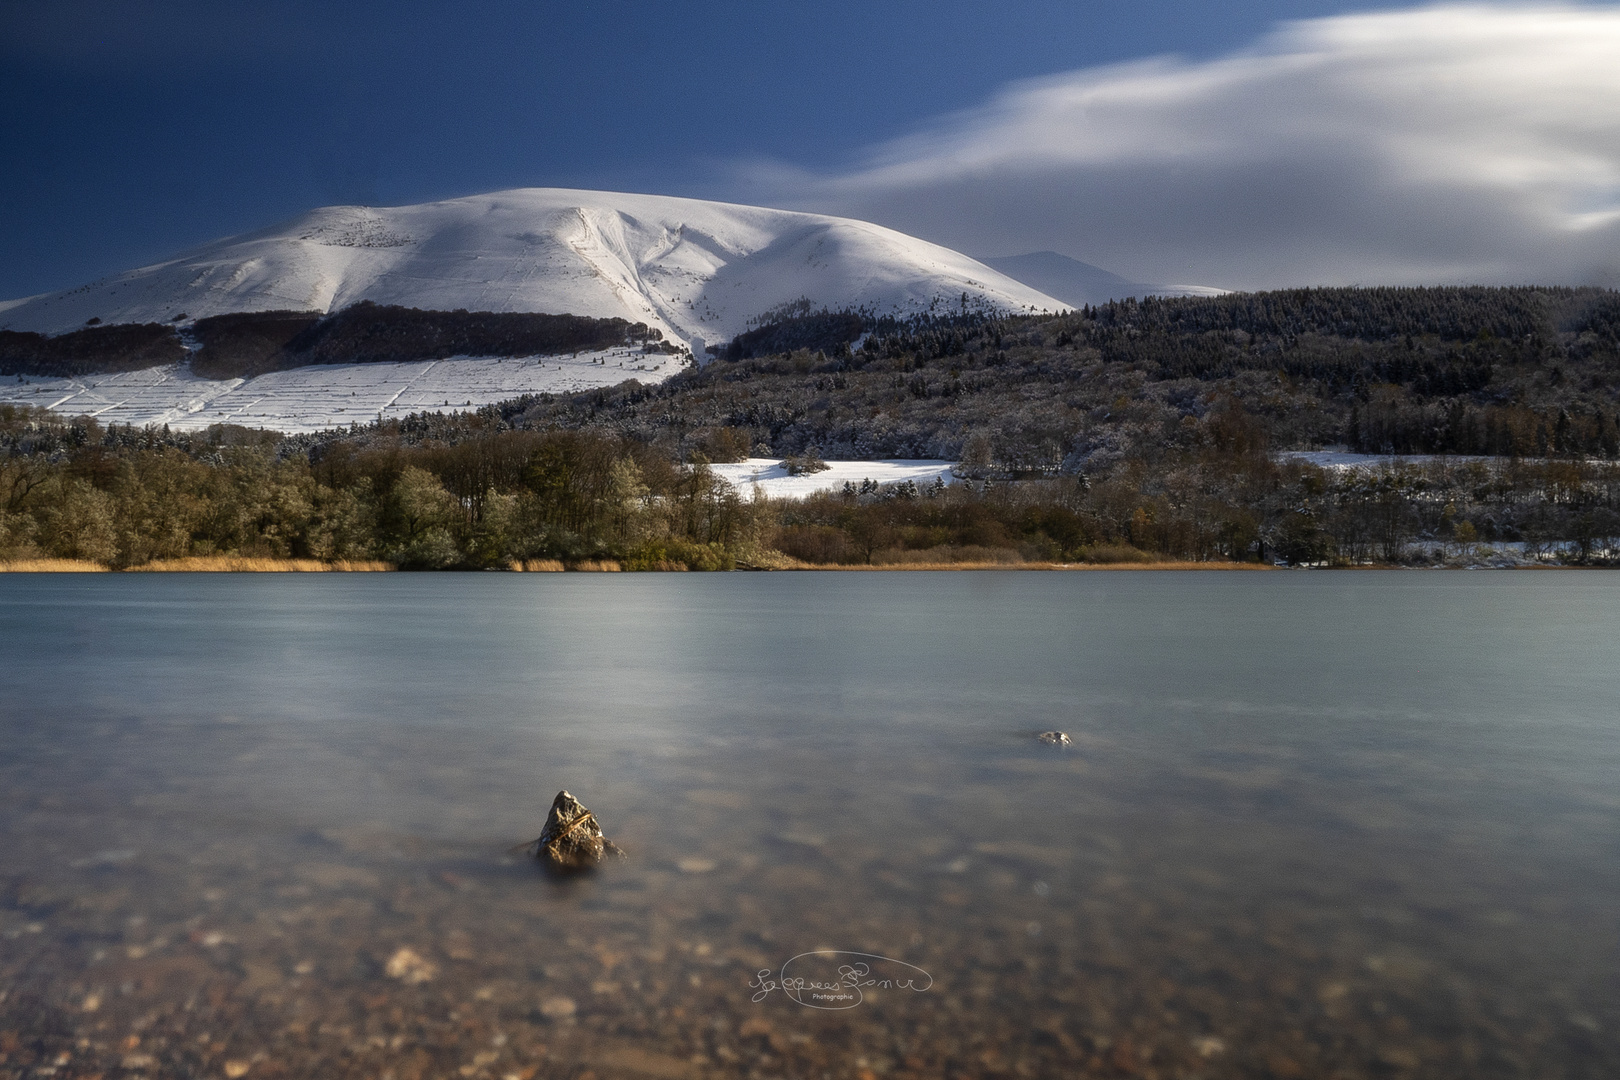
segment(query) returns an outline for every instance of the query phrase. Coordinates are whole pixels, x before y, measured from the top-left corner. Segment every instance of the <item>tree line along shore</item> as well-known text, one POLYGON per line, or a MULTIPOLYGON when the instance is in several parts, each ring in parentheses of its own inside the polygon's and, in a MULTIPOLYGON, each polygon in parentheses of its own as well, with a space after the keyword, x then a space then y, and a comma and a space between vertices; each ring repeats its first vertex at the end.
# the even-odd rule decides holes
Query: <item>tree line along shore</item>
POLYGON ((1598 289, 1344 289, 1128 302, 1056 316, 939 315, 900 323, 855 313, 806 312, 740 337, 707 364, 660 383, 514 400, 468 413, 426 415, 305 437, 220 426, 195 434, 113 427, 20 408, 0 409, 0 563, 67 560, 109 567, 249 568, 255 560, 356 568, 702 570, 805 567, 1436 565, 1495 559, 1520 564, 1609 565, 1620 545, 1620 295, 1598 289), (753 455, 804 458, 938 457, 961 461, 959 484, 852 485, 797 501, 766 498, 720 481, 708 464, 753 455), (1435 457, 1358 469, 1325 469, 1277 452, 1326 446, 1435 457))

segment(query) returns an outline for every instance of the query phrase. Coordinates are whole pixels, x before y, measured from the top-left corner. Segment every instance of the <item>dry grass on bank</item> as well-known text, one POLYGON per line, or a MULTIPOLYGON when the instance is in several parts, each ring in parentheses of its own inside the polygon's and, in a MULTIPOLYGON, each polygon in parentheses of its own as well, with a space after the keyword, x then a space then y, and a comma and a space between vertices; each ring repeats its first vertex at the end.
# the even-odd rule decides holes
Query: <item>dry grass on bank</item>
POLYGON ((514 560, 508 565, 508 569, 514 572, 562 572, 566 569, 562 561, 551 559, 531 559, 529 560, 514 560))
POLYGON ((773 549, 757 551, 751 558, 738 564, 738 570, 800 570, 817 569, 815 565, 773 549))
POLYGON ((1166 560, 1147 563, 1097 563, 1047 564, 1048 568, 1062 570, 1148 570, 1261 571, 1273 571, 1281 568, 1269 563, 1219 561, 1166 560))
POLYGON ((570 565, 569 570, 581 572, 620 572, 622 568, 620 562, 613 560, 587 560, 570 565))
POLYGON ((937 566, 965 565, 982 566, 1012 566, 1024 564, 1026 560, 1016 549, 973 545, 944 545, 920 550, 891 549, 874 552, 869 561, 874 566, 901 568, 920 565, 937 566))
POLYGON ((329 562, 306 559, 283 559, 236 556, 199 556, 175 559, 157 560, 130 569, 134 572, 374 572, 395 570, 393 565, 382 561, 340 560, 329 562))
POLYGON ((1275 570, 1271 564, 1222 561, 1173 560, 1126 545, 1099 545, 1081 550, 1078 561, 1068 563, 1027 559, 1015 548, 948 545, 919 550, 889 549, 873 553, 870 563, 816 563, 803 560, 779 551, 766 551, 749 560, 745 568, 763 570, 894 571, 994 570, 1275 570))
POLYGON ((91 561, 53 558, 38 558, 34 559, 0 560, 0 573, 11 572, 28 573, 97 572, 106 572, 108 567, 91 561))
POLYGON ((838 571, 964 571, 1001 570, 1026 571, 1161 571, 1165 570, 1236 571, 1262 571, 1278 569, 1268 564, 1223 562, 1169 561, 1146 563, 1132 563, 972 562, 917 562, 879 564, 803 564, 797 567, 780 567, 786 569, 838 571))
POLYGON ((750 562, 747 568, 765 570, 845 571, 961 571, 978 570, 1071 571, 1149 570, 1261 571, 1278 569, 1270 564, 1221 561, 1143 560, 1092 561, 1069 563, 1030 561, 1007 557, 998 550, 996 558, 940 559, 925 550, 904 553, 908 558, 894 558, 895 553, 881 553, 891 558, 875 560, 872 564, 818 564, 805 562, 779 552, 766 552, 750 562))

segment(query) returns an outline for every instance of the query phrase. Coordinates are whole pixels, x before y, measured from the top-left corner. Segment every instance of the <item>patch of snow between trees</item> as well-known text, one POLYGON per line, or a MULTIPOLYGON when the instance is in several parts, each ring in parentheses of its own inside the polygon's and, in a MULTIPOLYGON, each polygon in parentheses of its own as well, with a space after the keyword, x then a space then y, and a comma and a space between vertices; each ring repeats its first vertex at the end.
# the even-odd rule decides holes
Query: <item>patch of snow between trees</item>
POLYGON ((789 473, 782 459, 770 458, 750 458, 740 462, 715 464, 710 467, 716 476, 729 482, 746 495, 757 484, 766 496, 774 498, 803 498, 822 490, 840 491, 847 482, 859 491, 865 481, 879 485, 902 484, 910 480, 921 490, 939 480, 947 485, 955 482, 950 461, 927 459, 887 459, 864 461, 827 461, 825 470, 795 475, 789 473))

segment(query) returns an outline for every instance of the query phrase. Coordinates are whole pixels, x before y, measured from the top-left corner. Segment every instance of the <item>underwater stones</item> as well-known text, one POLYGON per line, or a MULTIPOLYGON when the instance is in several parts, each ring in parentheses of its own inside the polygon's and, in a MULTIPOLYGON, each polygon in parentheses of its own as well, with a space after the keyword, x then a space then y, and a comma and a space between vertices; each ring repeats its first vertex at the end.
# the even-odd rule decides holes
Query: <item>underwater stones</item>
POLYGON ((622 858, 625 853, 605 837, 593 813, 564 789, 557 794, 540 837, 530 845, 535 857, 551 870, 568 873, 589 869, 599 864, 609 855, 622 858))
POLYGON ((553 996, 542 1000, 539 1006, 539 1011, 546 1019, 554 1021, 571 1020, 577 1013, 577 1004, 573 999, 563 996, 553 996))
POLYGON ((1044 744, 1056 746, 1066 746, 1071 745, 1071 739, 1066 733, 1059 731, 1047 731, 1037 734, 1038 740, 1044 744))
POLYGON ((384 969, 387 976, 408 984, 419 984, 431 980, 437 972, 437 967, 412 949, 407 947, 401 947, 387 961, 384 969))

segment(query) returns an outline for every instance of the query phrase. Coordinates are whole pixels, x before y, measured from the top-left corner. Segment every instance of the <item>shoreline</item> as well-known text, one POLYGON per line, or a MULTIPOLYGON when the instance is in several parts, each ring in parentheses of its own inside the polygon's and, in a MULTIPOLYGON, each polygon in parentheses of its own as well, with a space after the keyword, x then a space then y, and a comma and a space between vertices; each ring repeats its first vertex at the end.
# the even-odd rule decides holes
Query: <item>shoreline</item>
MULTIPOLYGON (((718 573, 909 572, 970 572, 1003 571, 1037 572, 1140 571, 1165 572, 1222 572, 1418 570, 1470 571, 1604 570, 1610 567, 1551 564, 1500 566, 1405 566, 1398 564, 1376 564, 1332 567, 1320 566, 1289 567, 1266 563, 1210 562, 1168 560, 1160 562, 1074 563, 928 562, 871 564, 739 565, 732 571, 709 571, 718 573)), ((220 557, 161 560, 117 570, 92 561, 48 558, 0 561, 0 574, 13 573, 352 573, 356 572, 481 573, 475 570, 403 571, 391 564, 377 561, 322 562, 318 560, 220 557)), ((490 568, 498 572, 637 573, 689 572, 686 568, 622 571, 618 565, 589 562, 575 565, 554 564, 539 571, 526 567, 490 568)))

